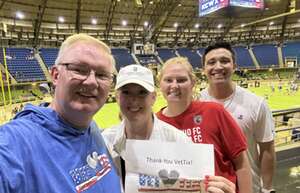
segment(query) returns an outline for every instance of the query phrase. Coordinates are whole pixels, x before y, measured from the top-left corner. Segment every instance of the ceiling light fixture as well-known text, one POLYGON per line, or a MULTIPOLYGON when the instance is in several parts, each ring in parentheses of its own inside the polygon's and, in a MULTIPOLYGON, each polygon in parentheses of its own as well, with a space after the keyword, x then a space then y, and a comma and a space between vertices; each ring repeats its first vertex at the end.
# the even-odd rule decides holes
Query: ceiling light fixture
POLYGON ((60 23, 64 23, 65 21, 64 17, 63 16, 59 16, 58 19, 58 20, 60 23))
POLYGON ((127 26, 127 21, 126 20, 122 20, 122 24, 123 26, 127 26))
POLYGON ((24 12, 18 11, 16 13, 16 17, 19 19, 24 19, 25 17, 23 13, 24 12))
POLYGON ((94 26, 95 25, 97 24, 97 19, 93 18, 92 17, 91 22, 94 26))

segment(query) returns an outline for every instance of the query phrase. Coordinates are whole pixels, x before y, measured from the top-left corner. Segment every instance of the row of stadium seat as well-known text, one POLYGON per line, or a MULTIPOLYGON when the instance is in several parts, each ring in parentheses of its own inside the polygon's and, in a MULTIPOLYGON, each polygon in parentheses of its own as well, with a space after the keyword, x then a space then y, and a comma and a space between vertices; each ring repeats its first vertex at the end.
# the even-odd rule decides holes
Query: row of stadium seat
MULTIPOLYGON (((141 64, 146 66, 152 63, 160 64, 160 60, 164 62, 172 57, 179 56, 187 57, 194 68, 201 68, 202 66, 201 58, 204 52, 204 48, 195 49, 183 48, 172 49, 166 48, 157 48, 157 53, 154 55, 132 55, 129 49, 125 48, 113 48, 112 53, 116 61, 116 66, 118 70, 123 66, 139 62, 141 64)), ((31 78, 35 79, 38 78, 42 80, 47 80, 38 62, 34 57, 34 53, 33 49, 25 48, 5 48, 8 70, 17 81, 24 81, 24 76, 26 80, 31 78), (19 75, 21 70, 22 76, 19 75)), ((252 45, 250 50, 247 46, 234 46, 233 48, 236 53, 237 63, 240 68, 255 68, 254 62, 250 53, 252 51, 260 67, 279 67, 279 54, 277 46, 274 44, 263 44, 261 45, 252 45)), ((282 58, 291 57, 296 58, 298 63, 300 63, 300 42, 287 42, 281 47, 282 51, 282 58)), ((40 48, 39 53, 45 64, 49 68, 54 64, 58 53, 58 48, 40 48)), ((3 54, 1 50, 0 55, 0 61, 3 65, 3 54)))

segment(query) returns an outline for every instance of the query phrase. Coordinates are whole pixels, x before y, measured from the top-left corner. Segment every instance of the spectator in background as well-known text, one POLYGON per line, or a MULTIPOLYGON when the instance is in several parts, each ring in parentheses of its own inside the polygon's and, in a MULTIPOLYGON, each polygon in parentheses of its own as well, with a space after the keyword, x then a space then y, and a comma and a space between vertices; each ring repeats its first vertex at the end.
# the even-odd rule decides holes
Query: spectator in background
POLYGON ((300 80, 300 68, 299 68, 297 73, 296 76, 296 80, 300 80))
POLYGON ((167 102, 167 106, 161 109, 157 114, 158 118, 176 127, 185 133, 196 143, 214 144, 215 160, 215 174, 218 176, 223 176, 236 184, 240 193, 247 193, 252 192, 251 187, 252 186, 250 168, 246 152, 247 147, 245 138, 237 124, 227 111, 219 104, 211 102, 205 102, 193 100, 193 91, 196 82, 196 78, 193 72, 193 68, 186 58, 178 57, 167 60, 162 68, 159 76, 160 88, 167 102))
POLYGON ((30 193, 61 192, 76 193, 84 191, 86 193, 121 193, 120 181, 107 150, 99 129, 92 123, 92 117, 105 103, 113 79, 114 61, 108 46, 102 42, 90 36, 83 34, 77 34, 67 38, 62 44, 54 66, 51 71, 52 80, 55 90, 52 103, 48 106, 38 106, 28 105, 11 121, 0 127, 0 193, 30 193))
POLYGON ((204 71, 207 77, 209 83, 207 88, 201 92, 201 99, 218 102, 224 106, 227 111, 229 111, 238 123, 246 136, 248 143, 248 150, 247 152, 252 169, 253 183, 253 192, 269 193, 273 192, 272 182, 274 171, 275 162, 274 139, 274 123, 272 118, 272 114, 265 100, 261 97, 259 97, 247 90, 235 84, 231 79, 237 65, 236 64, 235 54, 229 43, 217 43, 210 46, 204 51, 203 60, 204 71))
MULTIPOLYGON (((156 118, 152 111, 152 106, 156 99, 156 95, 152 71, 140 65, 129 65, 121 69, 117 77, 116 88, 116 98, 121 111, 123 120, 121 124, 109 129, 104 130, 103 134, 109 148, 119 168, 123 181, 123 185, 125 188, 125 175, 128 184, 130 181, 131 187, 135 186, 134 190, 126 188, 125 191, 129 193, 136 192, 138 188, 147 188, 147 186, 138 187, 139 183, 139 180, 144 180, 142 175, 133 174, 127 175, 125 164, 120 158, 125 150, 126 139, 150 140, 163 141, 172 141, 191 142, 187 136, 182 132, 178 131, 175 127, 156 118)), ((235 186, 229 181, 220 177, 212 176, 204 181, 206 185, 209 193, 231 193, 235 192, 235 186)), ((158 188, 165 188, 160 182, 158 188)), ((180 188, 178 187, 169 187, 172 188, 180 188)))

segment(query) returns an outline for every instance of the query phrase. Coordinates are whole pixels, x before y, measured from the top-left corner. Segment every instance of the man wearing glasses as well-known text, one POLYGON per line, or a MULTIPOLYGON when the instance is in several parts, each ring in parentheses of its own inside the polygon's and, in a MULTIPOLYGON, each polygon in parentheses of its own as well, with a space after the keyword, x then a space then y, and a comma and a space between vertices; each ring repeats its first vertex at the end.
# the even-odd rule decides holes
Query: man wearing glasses
POLYGON ((28 105, 11 121, 0 127, 0 193, 16 193, 63 192, 108 193, 120 193, 120 181, 106 149, 99 129, 93 126, 92 117, 103 105, 106 101, 113 78, 114 67, 115 63, 108 46, 102 42, 90 36, 83 34, 77 34, 67 38, 60 48, 55 64, 51 70, 51 74, 55 91, 54 92, 53 100, 49 106, 42 105, 38 106, 28 105))

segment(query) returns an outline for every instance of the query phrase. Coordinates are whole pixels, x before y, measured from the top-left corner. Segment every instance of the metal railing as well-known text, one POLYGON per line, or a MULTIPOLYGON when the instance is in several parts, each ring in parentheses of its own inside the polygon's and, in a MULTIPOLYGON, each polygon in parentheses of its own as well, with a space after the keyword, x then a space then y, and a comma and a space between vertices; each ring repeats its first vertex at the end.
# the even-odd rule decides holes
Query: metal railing
POLYGON ((277 147, 281 146, 295 143, 299 143, 300 145, 300 126, 295 126, 297 127, 290 127, 286 128, 278 129, 275 131, 276 135, 275 142, 275 146, 277 147))
POLYGON ((293 113, 297 113, 300 112, 300 108, 292 108, 290 109, 276 110, 272 111, 273 117, 285 115, 293 113))

